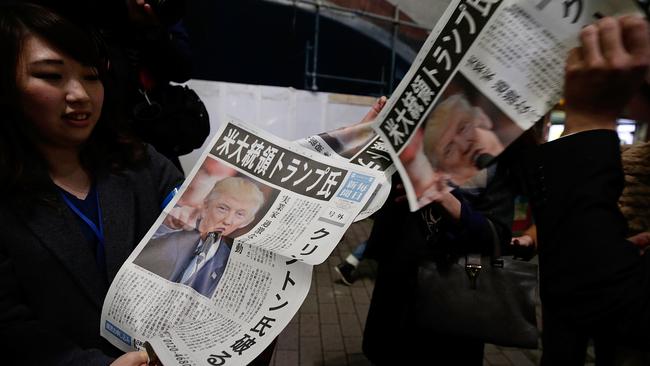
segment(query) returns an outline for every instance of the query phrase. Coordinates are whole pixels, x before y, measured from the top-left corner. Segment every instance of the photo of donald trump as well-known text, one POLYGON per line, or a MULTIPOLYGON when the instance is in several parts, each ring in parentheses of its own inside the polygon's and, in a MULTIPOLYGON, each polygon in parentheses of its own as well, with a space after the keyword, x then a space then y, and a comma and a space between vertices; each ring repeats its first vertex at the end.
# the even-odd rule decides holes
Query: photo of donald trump
POLYGON ((145 269, 171 281, 183 284, 191 287, 204 296, 211 297, 224 273, 231 250, 232 240, 229 236, 237 230, 245 227, 253 222, 257 213, 264 203, 264 196, 256 184, 249 180, 239 177, 227 177, 217 182, 205 198, 202 206, 198 208, 175 207, 153 237, 133 262, 145 269))

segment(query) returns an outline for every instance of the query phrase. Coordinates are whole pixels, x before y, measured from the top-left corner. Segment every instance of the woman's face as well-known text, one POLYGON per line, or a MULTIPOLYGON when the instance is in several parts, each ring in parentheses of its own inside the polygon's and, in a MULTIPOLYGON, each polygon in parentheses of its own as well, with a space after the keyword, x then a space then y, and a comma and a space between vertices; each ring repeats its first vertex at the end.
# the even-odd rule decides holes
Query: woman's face
POLYGON ((49 43, 37 36, 28 36, 24 43, 18 64, 17 78, 20 106, 28 122, 32 124, 36 133, 37 145, 69 148, 77 147, 88 139, 101 114, 104 95, 104 90, 95 68, 83 65, 52 47, 49 43))

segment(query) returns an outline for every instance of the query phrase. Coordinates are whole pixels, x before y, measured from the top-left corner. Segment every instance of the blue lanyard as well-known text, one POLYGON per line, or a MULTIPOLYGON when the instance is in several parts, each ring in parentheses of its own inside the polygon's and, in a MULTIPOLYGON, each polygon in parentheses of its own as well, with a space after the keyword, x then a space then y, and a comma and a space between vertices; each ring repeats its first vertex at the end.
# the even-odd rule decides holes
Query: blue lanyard
POLYGON ((169 193, 165 198, 162 203, 160 208, 161 210, 162 211, 173 198, 178 193, 180 185, 179 185, 169 192, 169 193))
POLYGON ((104 234, 102 220, 102 214, 100 204, 99 206, 98 192, 99 191, 95 190, 95 197, 98 215, 98 219, 99 229, 96 224, 77 208, 71 200, 61 191, 61 195, 66 204, 74 211, 74 213, 86 223, 94 233, 98 240, 99 244, 99 249, 104 253, 104 234))

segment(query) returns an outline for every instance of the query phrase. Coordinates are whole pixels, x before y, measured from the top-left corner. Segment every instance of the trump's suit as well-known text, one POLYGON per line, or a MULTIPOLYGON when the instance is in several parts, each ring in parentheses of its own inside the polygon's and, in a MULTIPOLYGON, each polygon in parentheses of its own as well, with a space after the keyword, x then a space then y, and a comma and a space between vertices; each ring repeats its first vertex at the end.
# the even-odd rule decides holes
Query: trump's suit
MULTIPOLYGON (((180 283, 184 273, 195 257, 201 249, 200 234, 197 230, 185 231, 181 230, 171 232, 151 240, 135 260, 134 263, 158 275, 171 281, 180 283)), ((210 297, 214 292, 225 270, 232 246, 223 238, 219 238, 219 246, 217 252, 205 262, 205 264, 183 283, 193 288, 204 296, 210 297)))

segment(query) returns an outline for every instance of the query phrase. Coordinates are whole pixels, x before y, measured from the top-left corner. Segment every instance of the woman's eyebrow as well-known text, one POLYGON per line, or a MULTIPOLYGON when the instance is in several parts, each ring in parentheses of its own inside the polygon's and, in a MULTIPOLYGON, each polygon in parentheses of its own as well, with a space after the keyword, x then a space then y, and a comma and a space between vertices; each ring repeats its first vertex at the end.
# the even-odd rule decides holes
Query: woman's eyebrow
POLYGON ((41 59, 39 60, 38 60, 30 62, 30 65, 42 65, 40 64, 49 65, 63 65, 64 63, 64 61, 60 59, 41 59))

